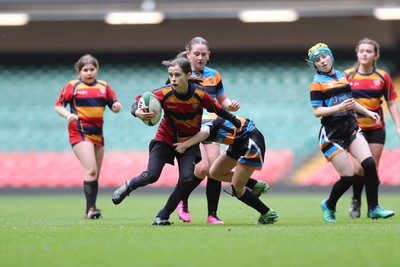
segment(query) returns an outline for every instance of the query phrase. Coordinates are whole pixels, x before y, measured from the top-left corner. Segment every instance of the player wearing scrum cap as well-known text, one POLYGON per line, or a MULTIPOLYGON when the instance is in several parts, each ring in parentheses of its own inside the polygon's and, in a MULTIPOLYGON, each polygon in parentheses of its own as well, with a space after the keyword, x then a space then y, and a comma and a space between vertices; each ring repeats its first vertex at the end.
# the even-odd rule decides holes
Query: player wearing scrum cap
POLYGON ((375 124, 379 122, 380 118, 378 114, 370 111, 359 104, 355 101, 352 95, 351 87, 343 73, 334 69, 334 58, 331 50, 325 43, 318 43, 309 49, 308 54, 308 61, 310 65, 314 67, 317 73, 314 75, 314 79, 310 86, 310 98, 313 109, 314 115, 321 119, 322 126, 319 135, 320 147, 326 159, 332 163, 341 178, 333 185, 329 198, 322 201, 321 208, 326 222, 336 222, 336 204, 340 197, 350 188, 353 183, 355 174, 350 161, 347 155, 348 151, 360 164, 364 170, 364 183, 365 183, 369 214, 371 219, 386 218, 393 216, 394 212, 381 207, 378 202, 378 192, 379 180, 375 163, 368 145, 357 123, 355 112, 360 113, 367 117, 371 118, 375 124))

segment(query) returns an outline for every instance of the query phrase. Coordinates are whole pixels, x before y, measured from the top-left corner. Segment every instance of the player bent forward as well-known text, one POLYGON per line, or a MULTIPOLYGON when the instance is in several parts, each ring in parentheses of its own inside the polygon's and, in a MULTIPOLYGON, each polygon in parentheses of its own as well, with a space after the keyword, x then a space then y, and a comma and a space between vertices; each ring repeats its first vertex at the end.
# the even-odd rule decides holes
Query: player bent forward
POLYGON ((205 140, 228 145, 228 148, 225 154, 221 154, 213 164, 210 169, 211 177, 218 180, 231 183, 232 195, 244 203, 258 211, 261 215, 257 223, 260 224, 272 224, 277 221, 278 216, 276 212, 264 204, 250 189, 245 186, 254 170, 261 170, 264 161, 265 147, 264 135, 256 128, 254 122, 250 119, 245 119, 237 116, 241 123, 241 127, 237 128, 230 122, 220 117, 210 120, 202 126, 201 130, 191 138, 181 143, 174 143, 175 149, 178 153, 184 153, 188 148, 205 140), (234 172, 231 170, 236 167, 234 172))

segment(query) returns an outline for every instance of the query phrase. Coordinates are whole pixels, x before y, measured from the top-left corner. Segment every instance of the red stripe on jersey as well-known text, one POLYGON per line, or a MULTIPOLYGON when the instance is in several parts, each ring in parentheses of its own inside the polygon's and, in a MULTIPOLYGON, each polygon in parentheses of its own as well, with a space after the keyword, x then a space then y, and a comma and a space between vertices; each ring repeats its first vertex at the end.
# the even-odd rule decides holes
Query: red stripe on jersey
POLYGON ((207 94, 197 85, 190 84, 188 93, 184 96, 177 94, 169 84, 153 91, 162 104, 164 112, 164 117, 159 126, 155 139, 159 141, 163 141, 171 145, 175 142, 185 140, 195 135, 200 129, 203 109, 209 109, 210 111, 218 114, 223 109, 212 97, 207 94))
POLYGON ((378 129, 384 127, 384 120, 382 108, 382 95, 386 101, 397 99, 397 95, 393 84, 390 75, 386 72, 380 69, 374 69, 374 71, 369 74, 354 73, 354 69, 349 69, 344 72, 348 78, 356 100, 360 104, 372 111, 379 113, 381 117, 381 121, 378 125, 374 125, 373 119, 362 117, 356 119, 361 129, 367 130, 378 129))
POLYGON ((104 108, 107 104, 111 108, 112 104, 117 101, 116 95, 107 82, 99 80, 91 85, 88 85, 77 79, 69 82, 67 84, 61 91, 55 105, 66 107, 69 103, 71 112, 78 115, 79 119, 78 121, 70 123, 68 128, 70 133, 70 138, 71 144, 75 143, 79 140, 83 140, 88 139, 97 145, 103 145, 104 142, 102 134, 96 134, 102 132, 104 112, 104 108), (85 127, 95 132, 93 135, 93 133, 83 132, 85 127))

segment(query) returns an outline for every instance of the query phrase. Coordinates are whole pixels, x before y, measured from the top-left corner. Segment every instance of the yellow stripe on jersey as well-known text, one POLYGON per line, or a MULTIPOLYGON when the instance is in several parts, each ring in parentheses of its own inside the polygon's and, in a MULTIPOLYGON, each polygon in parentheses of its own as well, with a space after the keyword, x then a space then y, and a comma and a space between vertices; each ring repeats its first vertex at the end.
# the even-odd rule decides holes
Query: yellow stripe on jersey
POLYGON ((104 107, 79 107, 78 112, 78 116, 81 117, 96 117, 100 118, 103 117, 104 109, 104 107))

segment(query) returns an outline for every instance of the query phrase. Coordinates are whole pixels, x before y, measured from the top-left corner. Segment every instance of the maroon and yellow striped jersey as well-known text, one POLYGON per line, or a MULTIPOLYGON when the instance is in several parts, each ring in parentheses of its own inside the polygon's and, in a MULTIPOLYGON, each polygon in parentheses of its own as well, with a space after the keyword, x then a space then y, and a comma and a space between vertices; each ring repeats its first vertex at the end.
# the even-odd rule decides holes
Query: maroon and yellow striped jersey
POLYGON ((382 95, 386 101, 393 100, 397 98, 396 92, 390 76, 388 73, 380 69, 374 68, 373 72, 366 74, 362 74, 358 72, 354 73, 355 69, 349 69, 344 72, 349 81, 353 94, 354 99, 360 104, 370 110, 379 114, 381 118, 381 122, 375 126, 372 119, 362 114, 357 113, 357 121, 362 130, 373 130, 383 128, 385 124, 383 111, 382 110, 382 95))
MULTIPOLYGON (((156 134, 155 140, 165 142, 172 146, 175 142, 183 142, 193 136, 200 131, 202 118, 203 109, 213 112, 235 124, 240 126, 240 121, 232 114, 224 110, 220 104, 219 104, 199 86, 191 83, 189 83, 189 89, 186 95, 177 94, 170 84, 161 87, 152 91, 160 101, 164 111, 164 115, 156 134)), ((140 96, 137 96, 136 100, 139 100, 140 96)))
POLYGON ((69 123, 68 127, 70 143, 75 144, 82 141, 88 141, 93 143, 98 146, 104 145, 103 128, 103 121, 105 106, 107 106, 111 109, 113 104, 118 100, 115 93, 106 81, 96 80, 93 84, 89 85, 84 83, 79 79, 68 82, 67 84, 61 91, 55 105, 66 107, 69 103, 70 107, 70 111, 78 116, 78 120, 73 122, 69 123))

